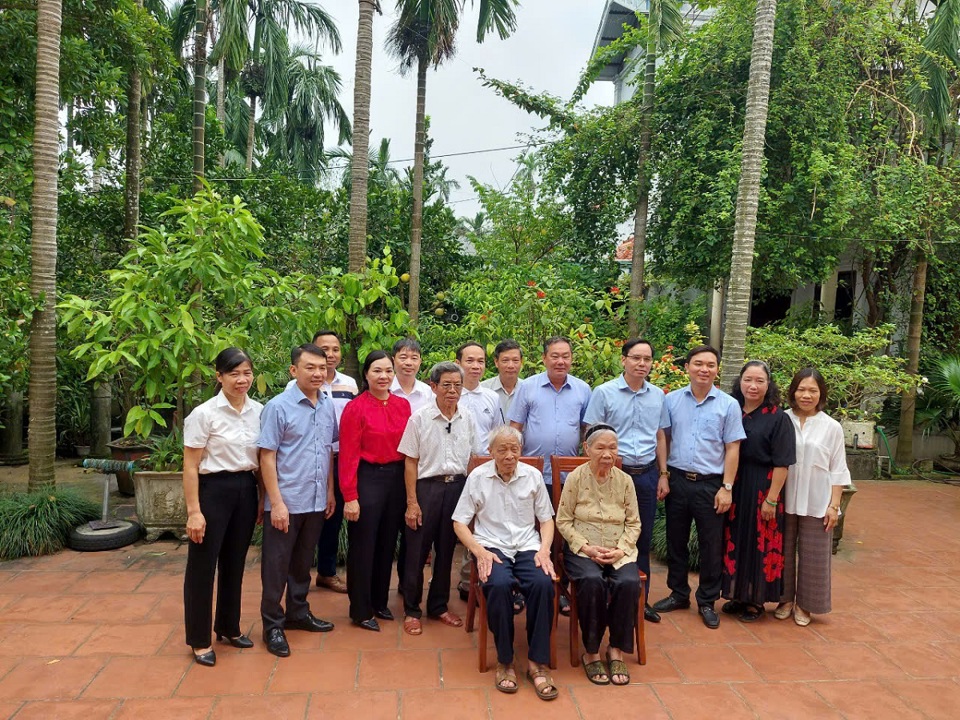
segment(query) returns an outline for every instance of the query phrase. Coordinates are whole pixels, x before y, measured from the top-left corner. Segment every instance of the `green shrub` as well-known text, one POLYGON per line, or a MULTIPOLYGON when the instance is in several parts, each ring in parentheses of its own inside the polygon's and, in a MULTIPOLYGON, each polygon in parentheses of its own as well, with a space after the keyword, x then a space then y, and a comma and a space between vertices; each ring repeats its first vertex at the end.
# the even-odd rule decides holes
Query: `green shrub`
MULTIPOLYGON (((662 562, 668 562, 668 556, 666 534, 666 524, 664 510, 664 504, 661 500, 658 505, 655 519, 651 550, 653 556, 662 562)), ((700 562, 699 553, 699 544, 695 526, 692 526, 688 545, 689 555, 689 560, 688 564, 691 571, 698 571, 700 562)))
POLYGON ((62 489, 53 489, 27 493, 15 493, 0 497, 0 560, 9 560, 27 556, 36 556, 56 553, 64 547, 69 532, 81 524, 100 517, 100 507, 82 496, 74 490, 62 489))

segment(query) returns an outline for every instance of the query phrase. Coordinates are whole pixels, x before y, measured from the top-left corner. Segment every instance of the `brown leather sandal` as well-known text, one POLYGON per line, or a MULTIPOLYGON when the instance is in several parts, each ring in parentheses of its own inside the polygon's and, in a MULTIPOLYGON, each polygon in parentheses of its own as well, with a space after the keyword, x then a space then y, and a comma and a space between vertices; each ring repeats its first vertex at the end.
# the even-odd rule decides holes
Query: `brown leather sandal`
POLYGON ((404 632, 410 635, 422 635, 422 624, 420 619, 412 616, 406 616, 404 619, 403 626, 404 632))
POLYGON ((496 689, 503 693, 510 694, 516 693, 519 688, 519 683, 513 666, 497 663, 495 685, 496 689), (506 682, 513 683, 512 686, 503 684, 506 682))
POLYGON ((541 665, 537 665, 536 671, 527 669, 527 676, 533 685, 536 693, 539 698, 547 701, 555 699, 560 694, 558 689, 549 673, 549 669, 541 665), (538 686, 536 680, 541 678, 545 681, 538 686))

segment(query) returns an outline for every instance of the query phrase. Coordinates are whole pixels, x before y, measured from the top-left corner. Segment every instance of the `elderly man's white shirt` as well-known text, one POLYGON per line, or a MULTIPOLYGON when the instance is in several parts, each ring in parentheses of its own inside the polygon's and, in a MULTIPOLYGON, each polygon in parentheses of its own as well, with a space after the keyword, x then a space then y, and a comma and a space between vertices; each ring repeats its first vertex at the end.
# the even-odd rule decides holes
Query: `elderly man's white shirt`
POLYGON ((504 424, 504 420, 500 407, 499 399, 496 393, 491 390, 479 386, 471 391, 463 386, 459 403, 460 407, 470 411, 473 417, 477 434, 474 450, 475 454, 482 455, 488 454, 488 444, 491 431, 495 428, 504 424))
POLYGON ((476 433, 471 413, 457 409, 451 419, 447 420, 435 402, 413 413, 408 422, 398 447, 398 452, 418 460, 418 478, 452 474, 465 474, 476 439, 476 433))

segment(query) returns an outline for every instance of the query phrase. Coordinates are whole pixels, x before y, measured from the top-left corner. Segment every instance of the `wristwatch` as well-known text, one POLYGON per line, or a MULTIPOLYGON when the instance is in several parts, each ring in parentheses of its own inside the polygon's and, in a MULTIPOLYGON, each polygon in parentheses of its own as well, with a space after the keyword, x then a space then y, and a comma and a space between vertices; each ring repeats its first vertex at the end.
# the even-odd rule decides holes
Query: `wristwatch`
POLYGON ((732 491, 733 485, 732 483, 723 483, 723 488, 728 491, 732 491))
POLYGON ((842 515, 842 511, 839 505, 835 506, 830 505, 832 506, 829 506, 830 509, 834 509, 837 513, 838 518, 842 515))

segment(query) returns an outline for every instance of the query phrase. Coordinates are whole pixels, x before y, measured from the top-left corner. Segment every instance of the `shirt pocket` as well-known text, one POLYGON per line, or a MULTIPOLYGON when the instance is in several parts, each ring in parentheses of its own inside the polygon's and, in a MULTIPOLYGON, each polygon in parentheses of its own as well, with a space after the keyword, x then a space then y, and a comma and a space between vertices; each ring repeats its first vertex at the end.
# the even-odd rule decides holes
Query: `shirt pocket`
POLYGON ((826 472, 830 472, 831 460, 833 454, 832 449, 823 444, 814 442, 815 443, 808 443, 805 447, 805 459, 810 467, 816 468, 826 472))

